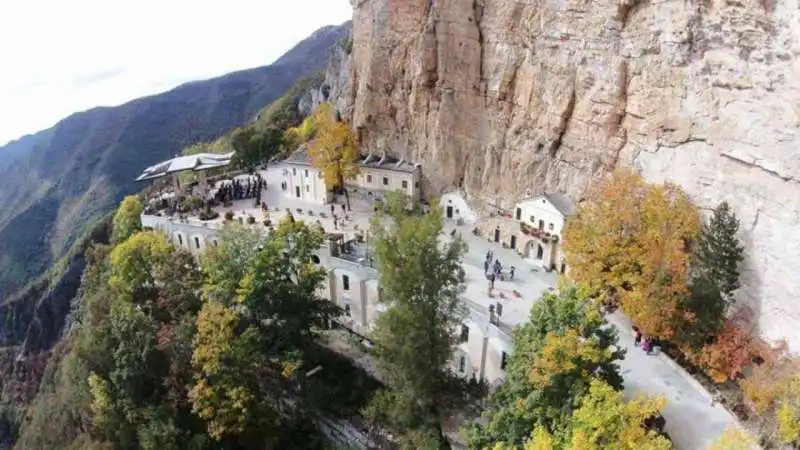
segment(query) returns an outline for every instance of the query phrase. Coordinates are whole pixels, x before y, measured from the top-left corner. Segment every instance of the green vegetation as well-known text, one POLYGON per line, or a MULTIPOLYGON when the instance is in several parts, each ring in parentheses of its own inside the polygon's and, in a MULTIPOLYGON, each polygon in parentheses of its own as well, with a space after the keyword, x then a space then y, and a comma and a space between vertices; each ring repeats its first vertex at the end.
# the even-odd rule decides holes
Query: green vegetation
POLYGON ((443 222, 440 210, 433 207, 431 214, 419 215, 415 205, 409 210, 410 200, 401 194, 389 195, 386 216, 374 216, 372 231, 376 258, 379 264, 382 301, 390 307, 378 318, 373 335, 375 360, 390 386, 374 398, 366 412, 369 417, 387 425, 402 435, 402 441, 410 449, 448 448, 442 426, 449 404, 460 397, 459 382, 447 368, 459 338, 453 331, 460 325, 463 313, 458 297, 463 288, 464 277, 461 260, 466 247, 459 237, 447 244, 440 243, 443 222))
MULTIPOLYGON (((336 307, 316 294, 325 274, 313 262, 313 256, 323 242, 320 232, 300 222, 284 220, 266 240, 235 223, 222 233, 220 245, 204 255, 199 266, 191 255, 169 243, 161 232, 138 231, 125 238, 126 230, 140 229, 141 225, 127 220, 133 200, 119 209, 113 222, 124 227, 113 234, 120 240, 112 245, 97 244, 88 249, 76 319, 78 325, 68 337, 64 352, 53 360, 26 420, 21 423, 19 448, 113 448, 122 449, 233 448, 322 448, 322 440, 313 422, 318 413, 344 417, 359 410, 379 386, 348 363, 318 345, 314 325, 338 313, 336 307), (308 375, 315 367, 319 368, 313 378, 308 375)), ((5 409, 6 425, 19 423, 12 410, 5 409)))
POLYGON ((466 431, 471 449, 485 449, 501 443, 506 448, 520 447, 537 429, 539 434, 565 433, 578 425, 572 416, 590 394, 590 388, 595 380, 616 390, 622 389, 622 378, 616 363, 624 357, 624 351, 614 350, 617 339, 616 330, 608 326, 601 312, 589 299, 587 289, 571 286, 562 288, 557 294, 547 294, 532 307, 530 321, 514 331, 514 352, 508 361, 506 381, 490 397, 484 415, 488 422, 485 426, 474 425, 466 431))

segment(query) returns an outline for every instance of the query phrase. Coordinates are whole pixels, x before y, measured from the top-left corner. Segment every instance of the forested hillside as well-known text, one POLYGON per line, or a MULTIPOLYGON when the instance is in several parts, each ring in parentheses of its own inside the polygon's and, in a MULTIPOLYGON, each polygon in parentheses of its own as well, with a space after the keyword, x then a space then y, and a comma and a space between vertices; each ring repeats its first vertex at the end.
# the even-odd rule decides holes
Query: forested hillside
POLYGON ((322 28, 271 65, 234 73, 211 80, 189 83, 162 94, 140 99, 112 108, 98 108, 72 115, 52 128, 21 139, 0 148, 0 203, 4 208, 0 218, 0 296, 3 300, 44 271, 64 254, 84 231, 88 223, 108 212, 126 194, 141 189, 132 182, 141 169, 158 161, 175 155, 191 144, 214 139, 245 122, 298 81, 319 71, 326 65, 328 50, 349 35, 349 23, 339 26, 322 28))

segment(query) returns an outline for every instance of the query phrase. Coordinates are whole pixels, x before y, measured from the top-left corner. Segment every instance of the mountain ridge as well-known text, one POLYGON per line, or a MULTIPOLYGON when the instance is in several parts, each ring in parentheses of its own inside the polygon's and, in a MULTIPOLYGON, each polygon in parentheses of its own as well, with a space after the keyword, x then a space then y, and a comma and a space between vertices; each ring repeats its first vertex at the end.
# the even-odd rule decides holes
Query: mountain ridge
POLYGON ((268 66, 246 69, 207 80, 188 82, 162 93, 136 99, 115 107, 101 106, 70 115, 50 128, 18 139, 0 148, 0 203, 7 207, 0 221, 0 297, 5 298, 44 271, 65 252, 79 236, 87 223, 107 212, 126 194, 138 189, 132 180, 141 168, 173 156, 191 144, 215 139, 251 118, 258 110, 277 98, 298 80, 324 69, 330 49, 349 35, 350 23, 323 27, 268 66))

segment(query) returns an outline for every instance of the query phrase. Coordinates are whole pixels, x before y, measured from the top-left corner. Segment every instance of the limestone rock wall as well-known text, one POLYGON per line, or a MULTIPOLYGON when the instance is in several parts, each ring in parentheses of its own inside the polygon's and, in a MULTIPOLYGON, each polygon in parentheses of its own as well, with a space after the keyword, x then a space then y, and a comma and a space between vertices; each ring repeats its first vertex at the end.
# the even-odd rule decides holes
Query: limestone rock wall
POLYGON ((352 0, 354 9, 352 54, 348 88, 341 99, 365 147, 404 154, 424 164, 432 194, 461 183, 471 199, 508 206, 519 198, 560 189, 579 199, 588 185, 618 165, 637 167, 651 181, 677 181, 705 208, 727 199, 741 218, 748 255, 741 298, 755 308, 763 334, 770 339, 789 338, 793 350, 800 350, 800 93, 800 61, 800 4, 793 0, 352 0))

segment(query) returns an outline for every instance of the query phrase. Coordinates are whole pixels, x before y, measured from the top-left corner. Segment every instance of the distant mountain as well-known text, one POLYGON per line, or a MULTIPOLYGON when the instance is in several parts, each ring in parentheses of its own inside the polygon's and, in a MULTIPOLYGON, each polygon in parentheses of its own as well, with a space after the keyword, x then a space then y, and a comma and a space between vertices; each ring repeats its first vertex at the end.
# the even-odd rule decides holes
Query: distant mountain
POLYGON ((0 300, 5 298, 35 277, 41 274, 70 247, 90 223, 109 211, 127 194, 142 189, 132 181, 144 167, 173 156, 190 144, 214 139, 251 118, 257 111, 277 98, 299 80, 324 69, 330 48, 350 36, 350 22, 342 25, 323 27, 269 66, 232 73, 215 79, 188 83, 163 94, 138 99, 117 107, 103 107, 72 115, 51 128, 10 143, 0 148, 0 253, 0 300))

